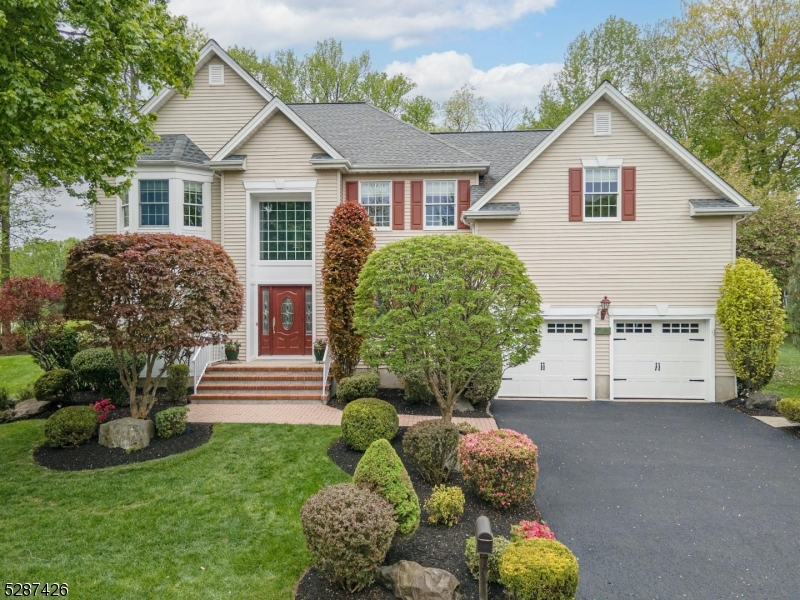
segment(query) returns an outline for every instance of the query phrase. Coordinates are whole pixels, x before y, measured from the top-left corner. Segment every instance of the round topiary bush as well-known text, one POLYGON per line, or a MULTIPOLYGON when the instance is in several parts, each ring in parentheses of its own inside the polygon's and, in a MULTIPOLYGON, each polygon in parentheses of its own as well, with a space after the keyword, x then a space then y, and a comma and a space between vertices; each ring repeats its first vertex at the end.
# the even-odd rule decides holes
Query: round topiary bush
MULTIPOLYGON (((499 582, 500 578, 499 567, 501 558, 511 543, 505 536, 495 536, 494 539, 492 554, 488 556, 488 582, 499 582)), ((479 579, 479 557, 476 551, 476 537, 472 536, 466 540, 465 551, 465 560, 468 568, 475 579, 479 579)))
POLYGON ((57 411, 47 419, 44 430, 45 438, 50 446, 57 447, 77 446, 86 442, 94 435, 98 425, 97 414, 93 408, 86 406, 69 406, 57 411))
POLYGON ((467 485, 474 489, 475 493, 496 508, 507 508, 521 503, 532 498, 535 489, 538 472, 538 449, 528 437, 520 433, 506 429, 500 429, 475 433, 465 436, 461 440, 458 453, 461 463, 462 475, 467 485))
POLYGON ((380 385, 380 379, 379 374, 375 371, 368 371, 370 372, 361 373, 348 377, 343 378, 337 382, 336 395, 339 400, 345 403, 348 403, 361 398, 371 398, 376 395, 380 385))
POLYGON ((402 536, 410 536, 417 529, 420 519, 420 507, 419 500, 409 476, 400 458, 387 440, 379 439, 371 444, 357 465, 353 478, 353 483, 378 494, 394 506, 394 517, 397 524, 397 533, 402 536))
POLYGON ((485 368, 477 372, 465 389, 462 395, 464 399, 473 405, 476 405, 482 402, 492 400, 497 394, 500 388, 502 382, 503 368, 502 356, 498 354, 485 368))
POLYGON ((778 412, 791 421, 800 421, 800 398, 785 398, 782 400, 778 400, 777 409, 778 407, 778 412))
POLYGON ((44 373, 34 382, 34 390, 35 398, 40 401, 57 402, 61 402, 69 400, 76 386, 76 380, 74 375, 70 370, 58 368, 44 373))
POLYGON ((341 422, 342 434, 348 446, 359 451, 364 451, 375 441, 379 439, 392 440, 398 431, 399 421, 397 413, 393 406, 387 402, 374 398, 361 398, 350 403, 344 408, 341 422))
POLYGON ((181 435, 186 433, 188 408, 180 406, 165 409, 157 413, 155 419, 155 426, 158 436, 162 438, 168 438, 177 435, 181 435))
POLYGON ((327 577, 351 593, 366 587, 373 581, 376 569, 383 563, 396 530, 393 507, 379 495, 354 485, 345 483, 327 487, 308 499, 301 510, 301 523, 307 546, 312 555, 314 565, 327 577))
MULTIPOLYGON (((72 358, 72 369, 75 375, 77 385, 82 388, 98 391, 104 396, 112 399, 119 404, 124 404, 128 398, 128 394, 121 382, 118 367, 111 348, 90 348, 79 352, 72 358)), ((141 356, 136 366, 140 372, 144 366, 144 360, 141 356)), ((125 362, 128 367, 133 366, 133 359, 126 355, 125 362)))
POLYGON ((403 439, 403 449, 406 455, 416 467, 425 480, 435 485, 445 482, 456 463, 460 436, 458 426, 438 419, 421 421, 409 428, 403 439))
POLYGON ((507 589, 510 596, 516 600, 571 600, 575 598, 579 579, 579 572, 577 559, 569 549, 558 541, 542 538, 532 538, 511 543, 500 558, 499 569, 499 580, 507 589))

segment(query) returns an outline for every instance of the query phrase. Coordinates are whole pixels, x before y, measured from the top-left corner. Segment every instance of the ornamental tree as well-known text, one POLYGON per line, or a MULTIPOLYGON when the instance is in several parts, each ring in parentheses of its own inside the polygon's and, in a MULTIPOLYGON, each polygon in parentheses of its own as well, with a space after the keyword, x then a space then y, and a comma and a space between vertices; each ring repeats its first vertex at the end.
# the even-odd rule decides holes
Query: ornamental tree
POLYGON ((526 362, 537 352, 540 342, 539 326, 542 322, 538 290, 528 276, 524 265, 510 249, 495 241, 473 235, 430 235, 411 238, 391 243, 371 255, 361 273, 356 293, 355 322, 358 332, 365 337, 360 350, 363 360, 371 366, 385 365, 402 378, 425 381, 436 398, 444 421, 451 422, 455 400, 470 384, 475 376, 501 355, 505 366, 512 367, 526 362))
POLYGON ((774 276, 753 261, 745 258, 741 258, 726 266, 717 307, 717 318, 725 333, 724 345, 726 357, 738 379, 744 395, 760 389, 770 381, 774 370, 780 348, 785 336, 784 328, 785 312, 782 306, 782 295, 774 276))
POLYGON ((375 247, 375 242, 367 212, 360 204, 350 202, 341 204, 334 210, 326 236, 324 260, 322 273, 329 348, 334 360, 332 371, 335 378, 340 379, 352 375, 359 361, 359 350, 362 340, 354 327, 354 298, 359 275, 368 257, 375 247))
POLYGON ((123 384, 129 394, 133 418, 145 418, 155 402, 155 393, 167 368, 190 348, 220 342, 226 334, 235 330, 239 324, 243 306, 243 289, 230 256, 217 244, 202 238, 169 234, 111 234, 93 236, 77 244, 70 253, 63 275, 67 315, 71 318, 91 321, 97 332, 108 339, 123 384), (142 357, 144 364, 143 395, 137 398, 139 375, 136 365, 142 357), (156 360, 163 357, 163 366, 156 368, 156 360))

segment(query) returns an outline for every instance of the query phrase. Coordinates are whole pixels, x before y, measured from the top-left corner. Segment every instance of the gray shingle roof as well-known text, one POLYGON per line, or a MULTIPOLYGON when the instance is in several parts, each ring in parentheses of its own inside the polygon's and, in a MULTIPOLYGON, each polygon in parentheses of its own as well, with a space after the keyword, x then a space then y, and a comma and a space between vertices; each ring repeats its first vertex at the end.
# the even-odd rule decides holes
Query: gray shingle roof
POLYGON ((515 212, 519 213, 521 209, 519 202, 490 202, 480 208, 479 212, 515 212))
POLYGON ((156 161, 185 162, 198 164, 202 165, 209 160, 208 156, 184 134, 164 134, 157 142, 148 142, 149 151, 142 154, 138 159, 144 161, 156 161))
POLYGON ((516 131, 449 133, 435 133, 434 137, 442 139, 483 159, 490 163, 489 171, 484 175, 480 176, 479 185, 471 187, 471 203, 475 203, 552 132, 551 130, 522 130, 516 131))
POLYGON ((696 208, 735 208, 739 206, 736 202, 728 199, 690 199, 689 202, 696 208))
POLYGON ((485 161, 464 150, 455 147, 446 140, 422 131, 366 103, 334 103, 330 104, 288 104, 290 108, 340 154, 354 165, 378 165, 382 166, 421 165, 434 166, 451 165, 472 165, 485 161))

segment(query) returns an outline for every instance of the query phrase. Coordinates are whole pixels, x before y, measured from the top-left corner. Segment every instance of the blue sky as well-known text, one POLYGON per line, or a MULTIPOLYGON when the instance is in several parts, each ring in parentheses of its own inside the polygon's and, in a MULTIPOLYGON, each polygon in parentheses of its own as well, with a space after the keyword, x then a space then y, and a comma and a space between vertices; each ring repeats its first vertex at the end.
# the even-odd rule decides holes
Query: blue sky
MULTIPOLYGON (((291 0, 172 0, 170 7, 173 13, 185 14, 224 46, 237 45, 255 48, 261 55, 280 49, 293 48, 301 54, 308 52, 317 40, 333 37, 342 41, 347 52, 353 54, 365 49, 370 51, 374 68, 409 75, 420 87, 415 91, 441 101, 464 83, 471 83, 488 101, 505 101, 521 106, 534 106, 541 86, 558 70, 568 44, 583 30, 590 30, 612 15, 643 25, 680 15, 680 0, 400 0, 291 0)), ((53 228, 46 237, 60 239, 72 236, 84 237, 90 234, 83 211, 74 200, 65 195, 60 198, 61 206, 54 210, 53 228)))

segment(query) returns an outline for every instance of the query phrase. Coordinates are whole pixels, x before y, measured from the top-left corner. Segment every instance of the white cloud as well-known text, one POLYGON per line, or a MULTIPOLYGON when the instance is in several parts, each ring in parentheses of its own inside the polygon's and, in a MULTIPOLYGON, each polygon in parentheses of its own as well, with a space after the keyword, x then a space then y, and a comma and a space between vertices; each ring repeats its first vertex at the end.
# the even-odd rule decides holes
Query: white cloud
POLYGON ((407 47, 430 39, 443 30, 484 30, 508 25, 531 13, 544 11, 555 5, 557 0, 406 0, 341 0, 337 2, 318 0, 231 0, 224 2, 212 0, 173 0, 169 6, 174 13, 187 15, 191 21, 200 25, 223 46, 234 45, 253 47, 259 52, 266 52, 331 37, 350 40, 391 40, 394 49, 407 47))
POLYGON ((79 200, 70 196, 62 190, 58 196, 58 205, 51 207, 48 211, 52 216, 50 223, 54 227, 45 232, 42 237, 54 240, 61 240, 71 237, 84 238, 90 236, 92 232, 87 220, 87 212, 79 200))
POLYGON ((467 82, 476 88, 477 95, 482 96, 489 102, 506 102, 533 107, 536 103, 542 87, 561 66, 557 63, 532 64, 522 63, 496 66, 484 71, 475 67, 470 56, 452 51, 423 55, 412 62, 404 62, 396 61, 389 64, 385 70, 390 76, 400 73, 404 74, 419 85, 411 94, 419 93, 438 101, 445 100, 457 89, 467 82))

